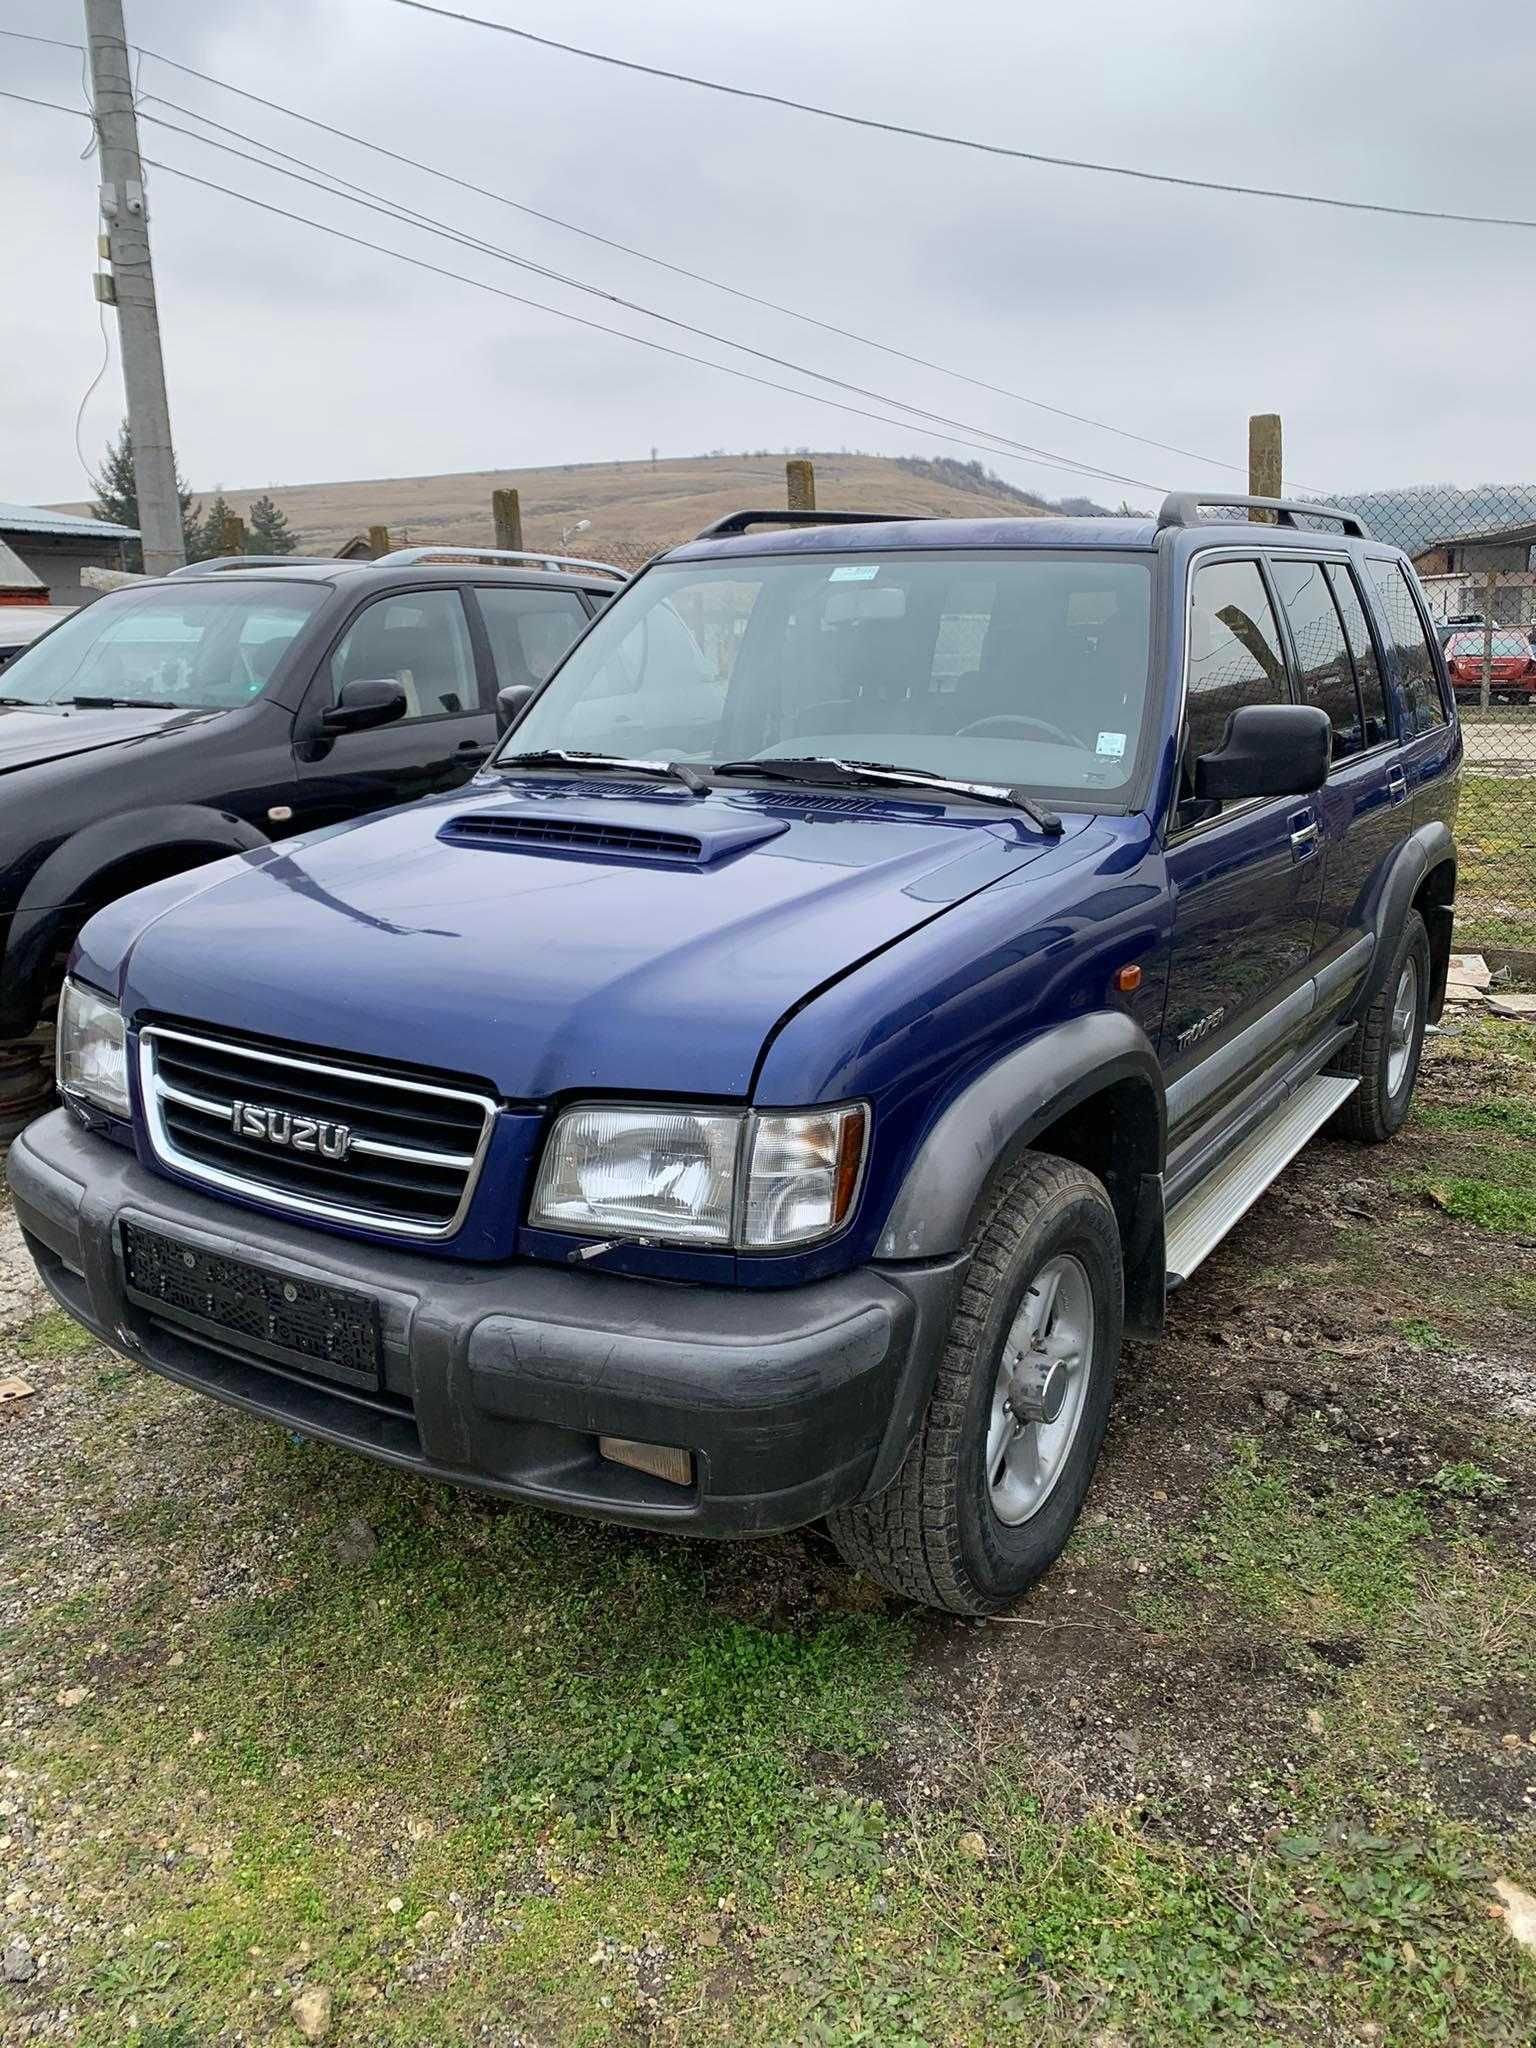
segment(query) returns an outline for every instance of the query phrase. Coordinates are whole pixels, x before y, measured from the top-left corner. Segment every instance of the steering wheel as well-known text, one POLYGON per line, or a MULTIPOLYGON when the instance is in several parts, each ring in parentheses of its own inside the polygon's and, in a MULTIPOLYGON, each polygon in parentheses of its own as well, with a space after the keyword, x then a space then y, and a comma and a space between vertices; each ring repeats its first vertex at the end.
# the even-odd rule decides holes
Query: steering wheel
POLYGON ((1086 744, 1082 739, 1045 720, 1018 714, 997 714, 982 719, 961 729, 956 737, 991 737, 1014 736, 1019 728, 1025 728, 1044 735, 1052 741, 1076 748, 1086 744))

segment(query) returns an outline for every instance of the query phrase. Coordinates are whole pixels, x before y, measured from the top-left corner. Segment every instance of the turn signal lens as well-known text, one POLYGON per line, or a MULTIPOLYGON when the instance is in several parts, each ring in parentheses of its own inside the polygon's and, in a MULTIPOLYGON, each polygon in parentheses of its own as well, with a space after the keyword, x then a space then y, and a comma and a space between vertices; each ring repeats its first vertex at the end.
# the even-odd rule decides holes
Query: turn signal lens
POLYGON ((862 1170, 868 1129, 868 1111, 862 1104, 835 1109, 786 1114, 766 1113, 755 1117, 741 1242, 750 1249, 780 1248, 823 1238, 839 1228, 850 1212, 862 1170))

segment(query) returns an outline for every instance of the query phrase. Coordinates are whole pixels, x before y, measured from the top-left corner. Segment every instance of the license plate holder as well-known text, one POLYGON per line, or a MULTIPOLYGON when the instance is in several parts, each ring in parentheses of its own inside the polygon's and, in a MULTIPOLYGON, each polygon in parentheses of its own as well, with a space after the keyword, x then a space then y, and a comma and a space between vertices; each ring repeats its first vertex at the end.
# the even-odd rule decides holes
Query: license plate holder
POLYGON ((382 1390, 382 1348, 379 1304, 360 1292, 316 1281, 221 1252, 213 1252, 125 1219, 119 1229, 128 1298, 157 1317, 208 1336, 236 1353, 362 1391, 382 1390))

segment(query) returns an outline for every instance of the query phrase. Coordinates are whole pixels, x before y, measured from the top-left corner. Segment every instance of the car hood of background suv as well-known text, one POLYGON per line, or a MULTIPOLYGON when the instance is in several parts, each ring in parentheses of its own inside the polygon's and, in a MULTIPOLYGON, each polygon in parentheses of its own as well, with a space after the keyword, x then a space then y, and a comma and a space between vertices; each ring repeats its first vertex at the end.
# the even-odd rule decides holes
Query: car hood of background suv
MULTIPOLYGON (((261 849, 140 893, 98 914, 84 931, 76 972, 119 997, 130 1018, 170 1020, 487 1080, 505 1098, 529 1101, 582 1092, 744 1097, 773 1027, 821 985, 1053 847, 1022 816, 862 793, 718 792, 704 799, 631 785, 590 785, 476 787, 312 839, 261 849)), ((1069 819, 1069 840, 1092 821, 1069 819)))
MULTIPOLYGON (((67 709, 7 707, 0 704, 0 775, 67 757, 156 736, 205 716, 206 712, 181 709, 95 708, 67 709)), ((0 673, 0 696, 4 695, 4 676, 0 673)))

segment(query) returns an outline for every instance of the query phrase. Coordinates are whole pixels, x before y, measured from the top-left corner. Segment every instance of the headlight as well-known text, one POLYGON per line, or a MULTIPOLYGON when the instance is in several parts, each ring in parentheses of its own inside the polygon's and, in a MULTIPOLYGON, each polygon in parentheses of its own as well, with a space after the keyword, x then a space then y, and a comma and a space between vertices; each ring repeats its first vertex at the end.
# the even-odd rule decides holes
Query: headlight
POLYGON ((60 1001, 57 1024, 57 1085, 62 1096, 77 1097, 125 1120, 130 1115, 125 1024, 122 1014, 115 1006, 79 983, 66 979, 60 1001))
POLYGON ((869 1117, 863 1105, 809 1111, 758 1113, 588 1107, 569 1110, 558 1119, 545 1148, 529 1214, 533 1225, 590 1235, 642 1238, 695 1246, 767 1250, 810 1243, 838 1230, 851 1210, 863 1162, 869 1117))

